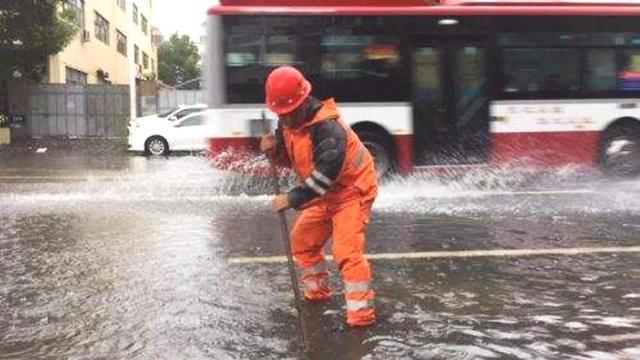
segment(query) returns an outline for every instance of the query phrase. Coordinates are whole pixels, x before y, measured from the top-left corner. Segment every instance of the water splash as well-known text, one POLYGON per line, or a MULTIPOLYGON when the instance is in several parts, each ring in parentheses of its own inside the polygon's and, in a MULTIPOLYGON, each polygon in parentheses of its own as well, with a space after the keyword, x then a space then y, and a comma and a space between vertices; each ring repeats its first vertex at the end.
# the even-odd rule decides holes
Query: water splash
MULTIPOLYGON (((569 167, 552 172, 514 171, 504 168, 482 167, 463 174, 437 176, 426 173, 417 173, 408 177, 394 177, 381 182, 379 196, 373 208, 378 211, 435 214, 541 215, 561 218, 573 213, 602 214, 621 212, 637 213, 640 209, 640 181, 633 179, 616 179, 606 178, 596 173, 569 167)), ((110 203, 152 204, 182 202, 198 208, 218 204, 264 204, 273 193, 272 179, 264 168, 266 160, 263 156, 236 159, 236 167, 242 166, 243 171, 222 171, 210 166, 212 160, 201 156, 189 156, 168 159, 132 157, 125 168, 45 173, 44 181, 0 183, 0 213, 110 203), (65 176, 73 176, 74 181, 63 180, 65 176), (62 175, 62 181, 55 180, 62 175)), ((289 172, 280 175, 283 190, 296 185, 295 176, 289 172)), ((222 154, 212 161, 231 161, 222 154)))
POLYGON ((381 186, 380 194, 376 202, 376 208, 383 211, 444 214, 467 214, 482 213, 516 215, 538 214, 560 217, 577 212, 588 214, 624 212, 637 213, 640 209, 640 180, 607 178, 596 172, 588 172, 575 168, 567 167, 552 172, 526 171, 514 172, 508 169, 492 168, 480 168, 461 175, 446 177, 436 176, 429 174, 416 174, 406 178, 394 177, 381 186))

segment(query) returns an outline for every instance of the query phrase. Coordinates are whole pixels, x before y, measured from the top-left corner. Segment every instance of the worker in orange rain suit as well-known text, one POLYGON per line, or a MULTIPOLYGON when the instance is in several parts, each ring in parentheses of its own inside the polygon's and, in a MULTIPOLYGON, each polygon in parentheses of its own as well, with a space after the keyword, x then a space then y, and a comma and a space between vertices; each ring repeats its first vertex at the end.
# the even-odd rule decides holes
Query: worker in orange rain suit
POLYGON ((283 211, 290 208, 302 210, 294 224, 291 234, 292 252, 301 273, 301 281, 305 298, 311 301, 330 300, 331 292, 328 286, 328 273, 322 249, 329 237, 333 237, 332 252, 345 286, 346 320, 349 326, 367 326, 375 323, 374 292, 370 285, 372 275, 369 264, 364 255, 365 230, 373 203, 377 194, 377 179, 372 156, 353 131, 341 121, 333 99, 320 101, 310 96, 311 85, 296 68, 284 65, 270 72, 265 85, 266 105, 280 117, 276 134, 263 137, 260 144, 261 149, 279 165, 292 167, 302 182, 286 194, 277 195, 272 202, 274 211, 283 211))

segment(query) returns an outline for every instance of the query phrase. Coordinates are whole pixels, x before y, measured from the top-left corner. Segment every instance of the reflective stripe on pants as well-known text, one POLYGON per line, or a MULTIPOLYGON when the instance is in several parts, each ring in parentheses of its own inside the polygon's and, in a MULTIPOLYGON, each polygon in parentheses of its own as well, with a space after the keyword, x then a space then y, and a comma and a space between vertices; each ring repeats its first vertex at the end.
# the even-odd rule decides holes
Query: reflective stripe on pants
POLYGON ((328 286, 329 275, 327 269, 326 262, 323 260, 315 264, 300 268, 301 278, 301 284, 303 289, 303 293, 306 299, 311 300, 325 300, 331 298, 331 292, 328 286))

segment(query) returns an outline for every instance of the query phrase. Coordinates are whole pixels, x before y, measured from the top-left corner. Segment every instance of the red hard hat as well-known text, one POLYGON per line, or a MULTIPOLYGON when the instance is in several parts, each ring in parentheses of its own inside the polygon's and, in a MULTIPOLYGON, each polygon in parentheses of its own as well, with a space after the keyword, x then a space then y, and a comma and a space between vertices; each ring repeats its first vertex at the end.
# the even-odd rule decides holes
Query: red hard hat
POLYGON ((265 86, 266 100, 266 104, 269 109, 279 115, 286 114, 296 109, 310 94, 312 87, 310 83, 306 80, 300 71, 290 66, 281 66, 272 71, 267 78, 265 86))

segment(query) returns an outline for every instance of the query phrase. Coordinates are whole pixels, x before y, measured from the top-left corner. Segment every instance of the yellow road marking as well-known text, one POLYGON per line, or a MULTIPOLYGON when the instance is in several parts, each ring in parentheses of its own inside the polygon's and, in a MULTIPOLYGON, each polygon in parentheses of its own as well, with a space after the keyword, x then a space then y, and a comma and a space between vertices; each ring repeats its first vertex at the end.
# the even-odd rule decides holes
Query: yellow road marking
MULTIPOLYGON (((629 246, 627 247, 589 247, 567 248, 535 249, 503 249, 481 250, 453 251, 442 251, 399 253, 390 253, 368 254, 365 256, 370 260, 391 260, 414 259, 463 258, 488 257, 518 257, 548 255, 583 255, 609 253, 640 253, 640 246, 629 246)), ((229 263, 234 264, 275 263, 283 263, 287 261, 286 256, 267 256, 265 257, 238 257, 229 259, 229 263)), ((332 259, 332 256, 327 256, 328 259, 332 259)))

